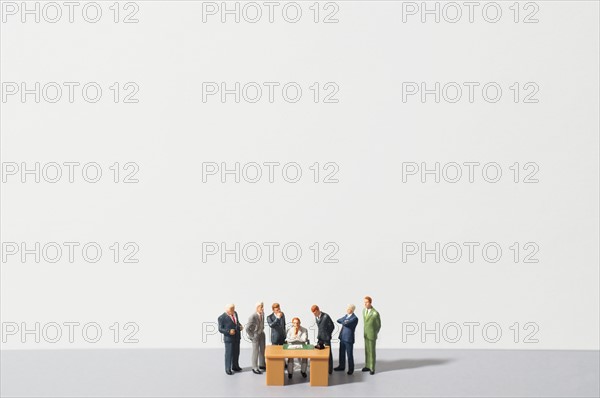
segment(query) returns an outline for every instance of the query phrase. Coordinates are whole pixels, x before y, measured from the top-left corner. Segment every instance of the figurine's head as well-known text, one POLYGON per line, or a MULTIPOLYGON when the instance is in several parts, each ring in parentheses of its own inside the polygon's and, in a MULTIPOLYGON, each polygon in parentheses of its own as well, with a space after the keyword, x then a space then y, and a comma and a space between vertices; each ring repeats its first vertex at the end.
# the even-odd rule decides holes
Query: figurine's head
POLYGON ((300 326, 301 322, 299 318, 298 317, 294 317, 292 320, 293 327, 294 326, 297 330, 300 326))
POLYGON ((235 311, 235 305, 233 304, 228 304, 225 306, 225 310, 228 315, 233 315, 235 311))
POLYGON ((347 314, 351 314, 355 312, 356 306, 352 304, 349 304, 347 308, 347 314))
POLYGON ((264 310, 264 303, 262 302, 257 302, 256 305, 256 309, 257 313, 262 314, 263 314, 264 310))
POLYGON ((365 308, 370 309, 372 308, 372 298, 369 296, 365 296, 364 301, 365 308))
POLYGON ((274 303, 273 302, 272 307, 273 312, 277 314, 281 312, 280 305, 279 303, 274 303))
POLYGON ((311 311, 315 317, 319 317, 320 315, 320 310, 318 306, 317 305, 313 305, 311 308, 311 311))

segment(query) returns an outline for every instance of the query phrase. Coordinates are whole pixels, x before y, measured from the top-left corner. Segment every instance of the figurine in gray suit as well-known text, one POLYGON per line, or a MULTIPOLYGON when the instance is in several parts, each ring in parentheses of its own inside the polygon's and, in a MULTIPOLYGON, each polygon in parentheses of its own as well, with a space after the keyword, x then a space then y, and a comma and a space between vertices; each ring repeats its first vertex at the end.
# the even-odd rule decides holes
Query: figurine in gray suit
POLYGON ((280 307, 279 303, 273 303, 272 306, 273 313, 267 317, 267 321, 271 329, 271 345, 283 345, 285 341, 286 337, 286 325, 285 316, 280 307))
POLYGON ((256 312, 251 315, 246 325, 247 334, 252 343, 252 370, 254 374, 262 374, 261 369, 266 370, 265 355, 265 344, 264 321, 264 306, 263 302, 258 302, 256 305, 256 312))

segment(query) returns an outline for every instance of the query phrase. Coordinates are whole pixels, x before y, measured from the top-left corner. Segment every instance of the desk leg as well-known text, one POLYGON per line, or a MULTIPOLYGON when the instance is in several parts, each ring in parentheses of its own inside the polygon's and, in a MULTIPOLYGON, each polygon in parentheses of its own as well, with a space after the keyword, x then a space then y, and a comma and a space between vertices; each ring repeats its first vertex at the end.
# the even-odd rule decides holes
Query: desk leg
POLYGON ((310 386, 328 386, 329 366, 328 358, 323 359, 310 359, 310 386))
POLYGON ((266 358, 266 384, 270 386, 284 386, 284 360, 280 358, 272 359, 266 358))

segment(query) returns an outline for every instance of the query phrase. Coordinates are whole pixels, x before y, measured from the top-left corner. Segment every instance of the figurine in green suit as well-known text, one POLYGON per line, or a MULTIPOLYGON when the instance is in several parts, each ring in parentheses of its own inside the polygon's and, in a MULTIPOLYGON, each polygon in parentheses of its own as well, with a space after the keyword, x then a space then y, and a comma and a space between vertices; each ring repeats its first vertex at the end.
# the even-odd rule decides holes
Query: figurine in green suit
POLYGON ((375 372, 376 352, 376 340, 381 327, 380 313, 372 307, 372 298, 367 295, 364 299, 364 304, 365 308, 363 309, 365 349, 365 367, 361 370, 364 372, 369 371, 372 376, 375 372))

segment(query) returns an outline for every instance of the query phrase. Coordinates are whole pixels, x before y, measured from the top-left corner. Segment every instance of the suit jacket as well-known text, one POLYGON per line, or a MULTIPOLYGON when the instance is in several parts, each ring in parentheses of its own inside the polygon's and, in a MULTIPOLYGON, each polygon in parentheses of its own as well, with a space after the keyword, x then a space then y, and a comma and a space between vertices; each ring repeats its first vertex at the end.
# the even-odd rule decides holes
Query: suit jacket
POLYGON ((376 340, 381 327, 381 323, 380 314, 372 307, 368 316, 366 308, 363 310, 364 324, 364 335, 365 339, 372 340, 376 340))
POLYGON ((341 328, 339 339, 345 342, 353 344, 355 341, 355 330, 357 326, 358 322, 358 317, 354 313, 349 317, 344 316, 336 321, 342 325, 342 330, 341 328))
MULTIPOLYGON (((259 314, 255 312, 250 317, 248 321, 246 326, 246 330, 247 334, 251 341, 259 336, 264 333, 264 321, 261 323, 259 314)), ((264 313, 263 318, 264 320, 264 313)))
POLYGON ((267 317, 268 324, 271 328, 271 343, 275 345, 280 345, 284 344, 286 336, 286 327, 285 316, 282 312, 282 318, 277 318, 275 314, 273 313, 267 317))
POLYGON ((332 333, 335 328, 334 324, 329 315, 323 312, 321 312, 319 320, 315 319, 318 329, 317 339, 321 341, 331 341, 332 337, 332 333))
POLYGON ((220 331, 224 336, 224 343, 234 342, 241 339, 241 325, 237 312, 234 312, 237 323, 234 323, 230 316, 225 312, 218 318, 219 333, 220 331), (229 332, 232 328, 237 331, 234 335, 230 335, 229 332))

